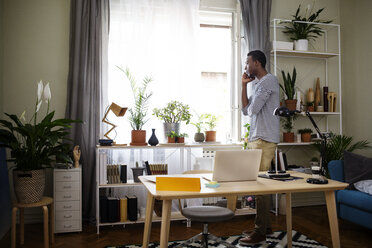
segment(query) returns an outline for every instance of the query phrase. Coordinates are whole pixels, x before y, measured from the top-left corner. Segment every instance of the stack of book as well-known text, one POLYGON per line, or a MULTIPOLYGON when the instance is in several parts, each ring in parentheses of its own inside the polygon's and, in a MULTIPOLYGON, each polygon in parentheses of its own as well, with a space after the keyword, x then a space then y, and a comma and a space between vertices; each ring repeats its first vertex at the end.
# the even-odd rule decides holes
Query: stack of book
POLYGON ((146 171, 148 175, 164 175, 168 174, 168 165, 166 164, 150 164, 146 163, 146 171))
POLYGON ((119 171, 119 165, 107 165, 107 176, 108 184, 116 184, 121 183, 119 171))
POLYGON ((288 170, 288 165, 286 155, 285 153, 279 150, 278 149, 277 156, 277 170, 283 171, 288 170))
POLYGON ((116 222, 137 221, 137 196, 127 196, 120 198, 114 197, 100 196, 100 223, 116 222))

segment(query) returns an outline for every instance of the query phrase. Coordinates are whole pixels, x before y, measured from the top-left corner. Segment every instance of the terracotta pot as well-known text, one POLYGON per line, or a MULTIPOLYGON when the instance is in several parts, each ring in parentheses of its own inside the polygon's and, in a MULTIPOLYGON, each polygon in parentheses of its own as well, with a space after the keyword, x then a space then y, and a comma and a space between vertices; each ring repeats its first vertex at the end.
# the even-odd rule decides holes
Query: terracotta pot
POLYGON ((283 142, 294 142, 294 133, 292 132, 290 133, 283 133, 283 142))
POLYGON ((169 137, 168 138, 168 143, 175 143, 176 142, 176 138, 174 136, 173 138, 169 137))
POLYGON ((310 112, 314 112, 314 106, 307 106, 307 110, 310 112))
POLYGON ((131 133, 131 141, 130 145, 133 146, 145 146, 147 145, 146 140, 146 130, 132 130, 131 133))
POLYGON ((215 142, 216 140, 216 131, 205 131, 206 135, 205 141, 208 142, 215 142))
POLYGON ((287 108, 291 111, 292 111, 296 110, 297 100, 285 100, 285 104, 287 108))
POLYGON ((301 141, 304 142, 310 142, 311 140, 311 133, 302 133, 301 136, 301 141))
POLYGON ((33 203, 41 201, 44 194, 45 184, 45 169, 40 169, 38 170, 25 171, 15 170, 13 172, 13 177, 15 194, 17 199, 19 203, 33 203))
POLYGON ((177 143, 184 143, 185 142, 185 138, 183 137, 178 137, 177 139, 177 143))

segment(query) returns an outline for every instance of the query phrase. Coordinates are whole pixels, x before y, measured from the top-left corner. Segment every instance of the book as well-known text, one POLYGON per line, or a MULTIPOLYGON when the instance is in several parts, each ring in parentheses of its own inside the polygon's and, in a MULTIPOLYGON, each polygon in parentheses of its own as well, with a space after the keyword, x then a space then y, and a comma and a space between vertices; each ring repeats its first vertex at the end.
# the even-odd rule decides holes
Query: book
POLYGON ((100 222, 102 223, 109 222, 108 219, 108 200, 106 196, 100 196, 100 222))
POLYGON ((128 220, 128 216, 127 211, 128 211, 127 206, 127 202, 128 202, 126 197, 122 198, 120 198, 120 222, 123 222, 128 220))
POLYGON ((127 196, 127 216, 130 221, 136 221, 137 219, 137 197, 133 195, 134 196, 127 196))
POLYGON ((119 222, 120 220, 120 202, 118 198, 114 197, 107 197, 108 203, 107 214, 108 218, 108 222, 119 222))
POLYGON ((283 156, 283 152, 281 151, 279 151, 279 155, 280 167, 279 167, 281 171, 285 171, 285 166, 283 156))
POLYGON ((146 169, 146 174, 148 175, 152 175, 152 174, 148 161, 144 161, 143 163, 143 167, 147 168, 146 169))
POLYGON ((285 153, 283 153, 283 158, 285 170, 288 170, 288 165, 287 158, 285 153))

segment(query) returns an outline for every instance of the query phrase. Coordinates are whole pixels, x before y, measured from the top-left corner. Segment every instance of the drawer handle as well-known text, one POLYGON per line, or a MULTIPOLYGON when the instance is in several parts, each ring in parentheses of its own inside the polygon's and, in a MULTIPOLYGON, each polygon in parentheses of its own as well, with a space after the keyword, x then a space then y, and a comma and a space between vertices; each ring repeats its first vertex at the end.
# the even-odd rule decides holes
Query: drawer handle
POLYGON ((71 228, 73 226, 71 225, 66 225, 68 226, 64 225, 64 228, 71 228))
POLYGON ((72 178, 72 176, 63 176, 64 179, 68 179, 72 178))
POLYGON ((67 195, 69 196, 65 196, 62 198, 67 199, 68 199, 72 197, 71 195, 67 195))
POLYGON ((62 188, 66 189, 70 189, 72 187, 70 186, 65 186, 62 188))
POLYGON ((71 204, 70 206, 66 206, 62 207, 65 209, 69 209, 72 208, 71 204))
POLYGON ((71 218, 73 216, 71 215, 67 215, 69 216, 64 216, 64 218, 71 218))

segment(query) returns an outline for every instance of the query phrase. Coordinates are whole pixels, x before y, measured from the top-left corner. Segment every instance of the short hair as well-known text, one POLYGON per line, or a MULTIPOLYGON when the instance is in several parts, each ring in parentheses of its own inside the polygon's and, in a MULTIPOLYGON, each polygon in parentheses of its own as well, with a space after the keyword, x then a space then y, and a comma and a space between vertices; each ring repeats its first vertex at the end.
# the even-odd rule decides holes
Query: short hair
POLYGON ((262 51, 258 50, 254 50, 254 51, 249 52, 247 56, 251 56, 253 60, 254 61, 258 61, 260 62, 262 67, 265 68, 266 64, 266 57, 264 53, 262 51))

